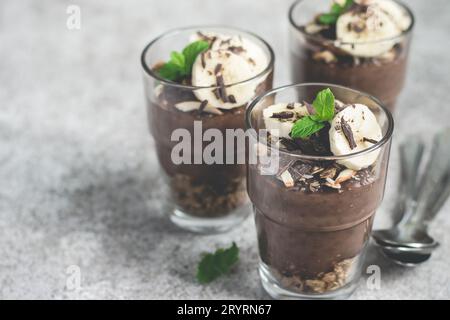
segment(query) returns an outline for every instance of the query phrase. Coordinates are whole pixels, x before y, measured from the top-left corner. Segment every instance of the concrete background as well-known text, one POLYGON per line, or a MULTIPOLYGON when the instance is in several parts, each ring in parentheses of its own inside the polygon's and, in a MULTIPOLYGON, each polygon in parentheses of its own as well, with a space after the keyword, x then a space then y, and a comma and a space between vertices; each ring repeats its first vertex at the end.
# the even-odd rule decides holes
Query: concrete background
MULTIPOLYGON (((167 221, 162 211, 159 175, 152 142, 147 132, 139 56, 145 44, 167 29, 186 25, 205 24, 227 24, 255 31, 271 43, 276 53, 276 85, 288 83, 287 36, 287 11, 291 0, 229 1, 207 0, 127 0, 18 1, 1 0, 0 8, 0 298, 99 298, 130 299, 188 298, 239 299, 267 298, 260 285, 256 269, 258 259, 253 221, 249 219, 232 233, 216 236, 197 236, 178 230, 167 221), (206 286, 199 286, 194 280, 195 268, 201 252, 227 245, 235 240, 241 248, 241 261, 231 275, 206 286), (71 3, 81 7, 81 30, 70 31, 66 27, 66 9, 71 3), (81 290, 69 290, 72 272, 71 265, 78 265, 81 271, 81 290)), ((448 102, 450 59, 448 0, 408 1, 417 16, 417 20, 407 85, 400 100, 390 174, 385 200, 376 220, 376 227, 389 225, 397 181, 397 143, 409 133, 429 134, 448 124, 450 113, 448 102)), ((450 217, 448 204, 432 226, 432 234, 443 244, 430 261, 414 269, 394 267, 372 248, 367 264, 379 264, 382 272, 381 290, 369 290, 363 280, 353 299, 450 298, 450 217)))

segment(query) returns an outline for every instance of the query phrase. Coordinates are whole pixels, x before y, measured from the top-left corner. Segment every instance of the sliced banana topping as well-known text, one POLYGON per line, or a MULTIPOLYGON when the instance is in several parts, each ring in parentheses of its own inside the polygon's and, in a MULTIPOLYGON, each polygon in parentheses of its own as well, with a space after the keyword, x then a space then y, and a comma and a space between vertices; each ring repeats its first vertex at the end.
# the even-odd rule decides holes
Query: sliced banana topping
POLYGON ((200 32, 195 35, 193 41, 202 39, 210 42, 212 50, 227 50, 244 57, 251 66, 255 74, 262 72, 266 67, 268 62, 268 58, 261 47, 249 39, 246 38, 239 35, 230 36, 222 34, 208 32, 204 33, 200 32))
POLYGON ((192 85, 206 87, 211 86, 218 86, 217 90, 208 88, 196 90, 195 94, 199 100, 208 100, 209 104, 217 108, 225 109, 229 109, 245 105, 255 96, 257 85, 266 79, 260 78, 241 84, 235 84, 251 79, 263 71, 267 66, 268 62, 268 58, 262 48, 252 41, 239 35, 231 36, 213 33, 207 33, 199 32, 193 37, 193 41, 201 39, 210 42, 210 49, 197 57, 192 70, 192 85))
POLYGON ((217 86, 216 89, 207 88, 195 90, 194 94, 200 101, 207 100, 213 107, 224 109, 229 109, 244 105, 254 97, 256 87, 258 83, 254 82, 249 82, 232 86, 227 86, 232 84, 244 81, 251 78, 253 74, 250 64, 242 57, 227 50, 208 50, 197 57, 192 70, 192 84, 195 86, 206 87, 217 86))
POLYGON ((400 40, 396 38, 411 25, 411 19, 409 15, 403 7, 391 0, 373 0, 363 4, 368 6, 365 10, 352 10, 339 16, 336 25, 336 35, 337 37, 336 46, 344 50, 357 57, 375 57, 387 52, 400 40))
POLYGON ((263 116, 266 128, 272 136, 288 138, 294 124, 298 119, 309 114, 306 106, 300 103, 278 103, 268 107, 263 110, 263 116))
MULTIPOLYGON (((331 123, 331 127, 329 131, 330 149, 334 155, 346 155, 367 149, 382 139, 382 130, 373 112, 366 106, 362 104, 355 104, 347 107, 335 115, 331 123)), ((358 170, 369 167, 377 160, 379 154, 379 150, 375 150, 366 154, 337 161, 341 164, 352 170, 358 170)))

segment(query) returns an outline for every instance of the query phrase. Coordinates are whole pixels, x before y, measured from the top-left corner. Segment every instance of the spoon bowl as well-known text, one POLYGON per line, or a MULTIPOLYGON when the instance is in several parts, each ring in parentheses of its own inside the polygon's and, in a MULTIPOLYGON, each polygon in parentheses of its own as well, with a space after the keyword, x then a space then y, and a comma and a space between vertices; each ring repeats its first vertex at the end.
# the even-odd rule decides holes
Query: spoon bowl
POLYGON ((393 246, 397 246, 415 248, 419 249, 426 248, 435 248, 438 246, 438 242, 433 239, 426 231, 412 227, 406 227, 406 226, 402 229, 395 228, 393 229, 387 229, 374 231, 372 235, 377 242, 393 246))
POLYGON ((405 267, 414 267, 429 260, 432 254, 412 253, 410 252, 394 253, 389 250, 382 248, 381 251, 385 257, 386 257, 396 264, 405 267))

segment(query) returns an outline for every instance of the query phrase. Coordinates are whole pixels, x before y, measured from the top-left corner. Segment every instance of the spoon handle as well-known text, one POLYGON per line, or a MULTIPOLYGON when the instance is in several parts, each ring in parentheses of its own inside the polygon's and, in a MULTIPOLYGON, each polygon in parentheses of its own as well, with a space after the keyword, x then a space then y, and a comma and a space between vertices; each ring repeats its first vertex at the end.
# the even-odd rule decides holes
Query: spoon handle
POLYGON ((426 227, 429 222, 433 219, 449 195, 450 173, 450 130, 445 131, 437 134, 434 139, 431 154, 421 182, 418 195, 416 212, 412 217, 410 223, 415 224, 419 226, 426 227))
POLYGON ((439 183, 440 187, 438 188, 442 190, 438 195, 434 196, 428 201, 428 205, 423 218, 423 224, 427 226, 435 217, 447 200, 450 195, 450 169, 447 169, 447 172, 445 176, 443 176, 441 182, 439 183))
POLYGON ((415 210, 417 191, 417 181, 418 171, 424 151, 424 144, 420 139, 411 137, 408 143, 402 143, 399 148, 400 152, 400 159, 401 167, 399 185, 399 194, 397 204, 395 209, 396 223, 405 223, 415 210))

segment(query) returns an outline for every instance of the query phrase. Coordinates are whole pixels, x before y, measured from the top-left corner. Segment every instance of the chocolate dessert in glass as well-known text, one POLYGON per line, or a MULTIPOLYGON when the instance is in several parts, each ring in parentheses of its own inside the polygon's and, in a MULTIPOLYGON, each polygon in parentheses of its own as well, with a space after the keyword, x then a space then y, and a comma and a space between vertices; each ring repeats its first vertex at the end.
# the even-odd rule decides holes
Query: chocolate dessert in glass
POLYGON ((163 34, 147 45, 142 54, 141 60, 144 73, 144 83, 146 96, 149 128, 154 140, 156 151, 166 182, 163 187, 168 187, 168 199, 170 218, 176 225, 188 230, 204 233, 211 233, 227 231, 245 219, 251 211, 246 191, 245 174, 245 147, 236 142, 230 146, 226 137, 228 130, 245 129, 244 114, 248 102, 256 96, 272 88, 274 56, 272 49, 264 40, 253 34, 237 29, 225 27, 196 27, 175 30, 163 34), (223 138, 222 148, 215 147, 212 152, 211 143, 223 138))
POLYGON ((264 289, 274 298, 324 299, 329 298, 345 298, 353 292, 361 275, 363 259, 371 231, 375 213, 383 198, 388 164, 393 123, 391 114, 380 101, 364 93, 340 86, 325 84, 297 84, 274 89, 259 97, 249 105, 246 114, 247 128, 256 130, 250 143, 256 151, 256 160, 248 164, 248 192, 254 208, 260 257, 259 271, 264 289), (266 130, 268 134, 257 136, 261 130, 266 130), (269 166, 267 159, 271 159, 269 166))
POLYGON ((290 44, 292 71, 291 77, 294 83, 315 82, 325 82, 346 86, 372 94, 381 100, 392 112, 394 110, 397 99, 404 85, 411 37, 414 24, 414 17, 411 11, 405 5, 393 0, 298 0, 291 7, 289 12, 290 28, 290 44))

